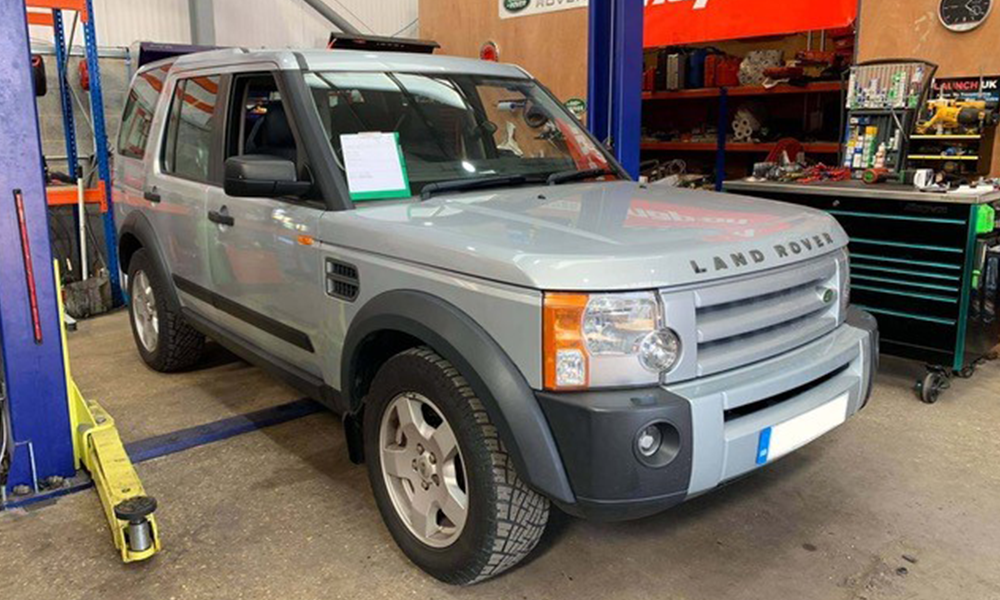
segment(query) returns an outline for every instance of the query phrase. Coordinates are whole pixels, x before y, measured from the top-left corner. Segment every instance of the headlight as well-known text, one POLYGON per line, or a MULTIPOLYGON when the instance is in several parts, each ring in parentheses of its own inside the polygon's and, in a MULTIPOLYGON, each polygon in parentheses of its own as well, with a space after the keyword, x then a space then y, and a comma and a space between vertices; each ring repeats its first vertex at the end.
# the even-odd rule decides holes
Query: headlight
POLYGON ((680 340, 672 330, 665 329, 648 333, 643 339, 639 351, 639 360, 646 369, 656 373, 668 371, 676 362, 680 354, 680 340))
POLYGON ((554 293, 545 295, 543 325, 545 388, 554 390, 583 389, 588 387, 641 385, 658 383, 660 374, 671 369, 680 357, 681 345, 678 336, 661 324, 660 307, 653 292, 591 295, 554 293))
POLYGON ((635 354, 645 337, 656 328, 658 308, 654 297, 650 294, 636 294, 634 295, 608 295, 591 297, 585 309, 582 325, 587 350, 592 355, 635 354))

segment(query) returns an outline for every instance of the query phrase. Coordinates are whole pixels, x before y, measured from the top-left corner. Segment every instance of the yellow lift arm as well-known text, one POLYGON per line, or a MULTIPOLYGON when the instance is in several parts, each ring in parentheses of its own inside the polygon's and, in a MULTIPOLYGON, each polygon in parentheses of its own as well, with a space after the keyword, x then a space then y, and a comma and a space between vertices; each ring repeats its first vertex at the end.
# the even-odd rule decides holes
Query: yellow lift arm
POLYGON ((126 452, 116 429, 114 419, 98 404, 83 397, 72 377, 66 339, 64 310, 58 260, 54 262, 60 320, 65 373, 66 378, 76 467, 85 469, 91 476, 102 503, 115 545, 120 551, 122 560, 127 563, 148 559, 161 549, 160 537, 153 511, 157 508, 155 499, 146 495, 142 484, 126 452))

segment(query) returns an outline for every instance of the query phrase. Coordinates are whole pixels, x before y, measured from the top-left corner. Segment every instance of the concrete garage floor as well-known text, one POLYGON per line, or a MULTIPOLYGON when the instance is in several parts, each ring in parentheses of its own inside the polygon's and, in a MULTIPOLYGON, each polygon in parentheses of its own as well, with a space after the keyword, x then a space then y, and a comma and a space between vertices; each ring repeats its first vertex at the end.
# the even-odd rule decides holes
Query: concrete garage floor
MULTIPOLYGON (((164 551, 147 564, 122 565, 113 550, 96 494, 87 490, 45 506, 0 514, 0 581, 6 597, 134 599, 311 598, 620 598, 757 599, 1000 598, 1000 363, 989 363, 972 380, 958 380, 937 406, 922 405, 910 390, 919 365, 886 359, 869 409, 835 432, 749 478, 653 518, 625 524, 591 524, 556 514, 545 542, 529 563, 498 579, 470 588, 451 588, 428 578, 405 560, 380 522, 363 468, 349 464, 338 419, 324 413, 141 464, 138 469, 148 491, 159 499, 164 551)), ((193 373, 165 376, 146 370, 135 353, 124 312, 85 322, 69 339, 76 377, 85 395, 99 399, 117 419, 124 439, 131 441, 286 402, 299 394, 218 350, 207 367, 193 373)))

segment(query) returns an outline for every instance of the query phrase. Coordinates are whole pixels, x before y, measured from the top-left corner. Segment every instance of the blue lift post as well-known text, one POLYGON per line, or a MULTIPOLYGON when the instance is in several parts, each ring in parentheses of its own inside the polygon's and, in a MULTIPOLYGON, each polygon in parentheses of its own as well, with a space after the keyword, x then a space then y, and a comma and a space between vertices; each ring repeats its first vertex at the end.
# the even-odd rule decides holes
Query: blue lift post
POLYGON ((11 489, 16 485, 35 485, 38 480, 51 476, 71 477, 75 474, 74 459, 60 329, 49 235, 47 201, 42 169, 42 156, 37 113, 30 66, 30 50, 25 4, 21 1, 2 1, 0 5, 0 113, 0 213, 0 316, 0 344, 11 425, 15 447, 7 487, 11 489), (24 240, 29 244, 33 278, 27 278, 24 240), (23 198, 23 221, 18 215, 16 196, 23 198), (29 289, 33 286, 35 291, 33 304, 29 289), (22 222, 27 236, 22 238, 22 222))
POLYGON ((639 176, 642 101, 641 96, 643 61, 643 0, 589 0, 588 125, 592 133, 602 141, 609 144, 620 163, 634 178, 639 176))

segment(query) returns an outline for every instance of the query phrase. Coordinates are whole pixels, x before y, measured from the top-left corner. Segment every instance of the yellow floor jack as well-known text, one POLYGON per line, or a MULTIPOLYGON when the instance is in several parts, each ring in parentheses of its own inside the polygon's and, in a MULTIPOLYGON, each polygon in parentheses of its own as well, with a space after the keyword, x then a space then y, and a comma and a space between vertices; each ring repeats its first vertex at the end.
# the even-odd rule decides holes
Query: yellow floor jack
POLYGON ((114 420, 100 405, 83 397, 72 377, 66 340, 65 317, 58 261, 55 261, 55 270, 65 372, 67 385, 76 469, 83 468, 90 474, 103 506, 116 548, 120 551, 122 560, 127 563, 146 560, 161 550, 161 540, 154 515, 157 505, 156 500, 147 495, 117 432, 114 420))

